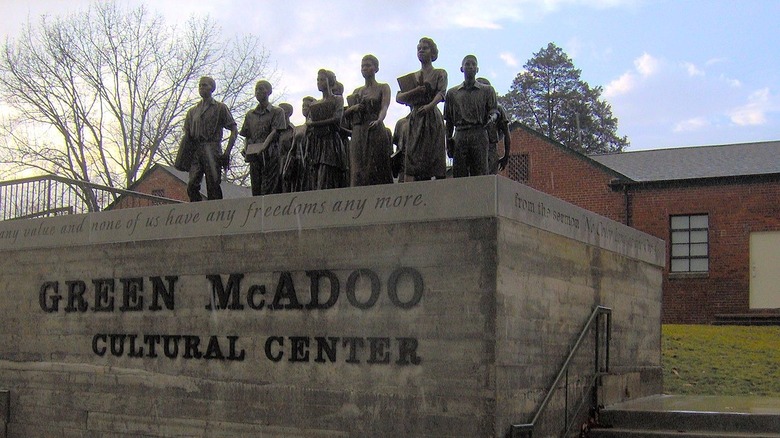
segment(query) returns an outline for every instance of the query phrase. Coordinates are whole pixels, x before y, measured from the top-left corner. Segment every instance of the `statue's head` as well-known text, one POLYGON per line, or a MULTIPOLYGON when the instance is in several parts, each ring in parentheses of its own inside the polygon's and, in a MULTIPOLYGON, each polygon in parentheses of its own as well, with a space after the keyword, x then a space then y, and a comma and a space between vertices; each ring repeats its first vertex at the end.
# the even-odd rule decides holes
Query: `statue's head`
POLYGON ((373 72, 375 75, 379 70, 379 61, 377 57, 371 54, 363 56, 361 63, 361 71, 365 78, 366 74, 367 68, 373 68, 373 72))
POLYGON ((336 77, 335 73, 329 70, 323 69, 319 69, 317 77, 317 86, 319 91, 324 91, 329 88, 332 90, 336 83, 336 77))
POLYGON ((342 82, 336 81, 331 90, 334 95, 343 95, 345 87, 344 86, 342 82))
POLYGON ((304 117, 308 117, 309 112, 309 108, 312 103, 316 101, 317 100, 313 97, 311 96, 307 96, 302 99, 302 113, 304 117))
POLYGON ((288 119, 292 115, 294 110, 292 105, 288 103, 284 102, 285 103, 280 103, 279 106, 284 111, 285 115, 288 119))
POLYGON ((473 55, 467 55, 463 58, 460 70, 469 77, 473 79, 478 71, 479 71, 477 58, 473 55))
POLYGON ((256 83, 255 90, 255 95, 258 101, 267 101, 269 96, 272 94, 272 85, 266 80, 260 80, 256 83))
POLYGON ((216 89, 216 83, 214 79, 208 76, 204 76, 199 79, 199 83, 198 88, 200 96, 205 99, 210 97, 216 89))
POLYGON ((421 52, 421 48, 427 47, 430 55, 430 61, 433 62, 437 60, 438 56, 438 48, 435 42, 431 38, 427 37, 422 37, 419 41, 417 48, 418 52, 418 59, 420 58, 421 52))

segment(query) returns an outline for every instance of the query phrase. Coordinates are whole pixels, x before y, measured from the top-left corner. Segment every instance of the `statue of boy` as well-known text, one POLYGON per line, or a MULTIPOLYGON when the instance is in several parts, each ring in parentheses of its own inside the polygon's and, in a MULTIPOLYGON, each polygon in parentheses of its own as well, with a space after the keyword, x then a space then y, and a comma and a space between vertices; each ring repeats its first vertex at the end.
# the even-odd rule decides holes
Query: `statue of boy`
POLYGON ((221 168, 229 169, 230 153, 235 143, 237 135, 237 126, 228 108, 224 103, 216 101, 212 96, 217 86, 213 78, 204 76, 200 78, 198 88, 202 100, 187 112, 184 124, 184 133, 177 156, 175 167, 180 170, 189 172, 187 191, 191 202, 201 201, 200 186, 205 175, 208 199, 222 199, 221 180, 221 168), (226 150, 222 154, 221 147, 223 129, 230 130, 230 135, 226 150))
POLYGON ((488 123, 494 123, 498 115, 496 94, 492 86, 480 84, 476 80, 476 74, 479 70, 477 59, 474 55, 468 55, 462 60, 461 71, 464 75, 464 82, 448 90, 445 97, 444 112, 447 135, 447 153, 453 160, 453 177, 459 177, 483 175, 488 174, 488 151, 489 141, 487 129, 488 123))
POLYGON ((247 112, 239 134, 244 137, 246 146, 243 152, 246 160, 249 164, 251 187, 253 196, 281 193, 281 186, 280 157, 278 139, 280 132, 287 129, 287 121, 283 110, 270 104, 269 97, 272 92, 272 85, 267 80, 261 80, 256 83, 255 96, 258 102, 257 107, 247 112))
MULTIPOLYGON (((498 116, 495 122, 488 124, 489 149, 488 154, 488 174, 496 174, 500 171, 503 171, 507 164, 509 159, 511 144, 511 138, 508 117, 503 106, 499 103, 497 106, 498 116), (497 150, 498 143, 503 140, 503 156, 499 159, 497 150)), ((477 81, 485 85, 492 85, 487 78, 477 78, 477 81)))

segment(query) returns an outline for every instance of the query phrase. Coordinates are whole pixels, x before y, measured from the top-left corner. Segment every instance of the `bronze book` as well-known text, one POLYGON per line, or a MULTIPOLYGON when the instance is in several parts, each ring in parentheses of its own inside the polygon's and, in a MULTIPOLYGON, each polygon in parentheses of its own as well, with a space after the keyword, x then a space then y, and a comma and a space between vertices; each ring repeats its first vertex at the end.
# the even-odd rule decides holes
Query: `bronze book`
POLYGON ((329 101, 318 101, 311 104, 309 108, 309 116, 312 121, 317 121, 326 120, 333 117, 334 112, 332 107, 333 103, 329 101))
POLYGON ((265 148, 262 148, 263 144, 264 143, 253 143, 246 146, 245 154, 248 155, 260 154, 265 148))
POLYGON ((406 92, 418 86, 417 73, 413 72, 408 74, 407 74, 398 78, 397 79, 401 92, 406 92))

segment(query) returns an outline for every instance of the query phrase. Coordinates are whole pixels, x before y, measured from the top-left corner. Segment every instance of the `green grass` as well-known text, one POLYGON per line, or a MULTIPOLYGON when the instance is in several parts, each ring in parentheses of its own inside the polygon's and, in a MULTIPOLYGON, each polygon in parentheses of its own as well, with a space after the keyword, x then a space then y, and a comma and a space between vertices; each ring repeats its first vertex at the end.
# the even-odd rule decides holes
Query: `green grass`
POLYGON ((664 379, 664 393, 671 394, 715 395, 747 395, 780 396, 780 327, 685 325, 662 325, 662 359, 664 379))

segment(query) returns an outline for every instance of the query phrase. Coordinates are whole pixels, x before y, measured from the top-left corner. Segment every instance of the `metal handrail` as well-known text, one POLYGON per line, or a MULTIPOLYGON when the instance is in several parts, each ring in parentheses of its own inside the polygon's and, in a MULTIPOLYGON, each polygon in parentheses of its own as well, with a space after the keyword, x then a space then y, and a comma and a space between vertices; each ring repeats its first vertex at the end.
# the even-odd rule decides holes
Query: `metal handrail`
MULTIPOLYGON (((562 366, 559 372, 532 419, 529 423, 510 425, 509 438, 523 437, 532 438, 534 429, 542 414, 546 409, 555 391, 562 379, 566 378, 568 380, 568 370, 574 357, 593 325, 598 319, 603 314, 607 316, 606 325, 606 334, 604 368, 600 369, 599 362, 600 353, 599 346, 600 335, 597 324, 596 329, 595 356, 595 364, 596 372, 591 384, 592 388, 599 376, 609 373, 609 348, 611 337, 611 315, 612 309, 600 305, 595 307, 592 313, 562 366)), ((571 426, 568 417, 568 393, 567 393, 565 421, 566 425, 563 435, 567 433, 571 426)), ((573 411, 577 413, 583 404, 581 400, 577 410, 573 411)), ((565 390, 568 391, 568 381, 565 390)))
POLYGON ((0 193, 4 194, 0 202, 3 207, 0 219, 17 219, 52 215, 91 212, 113 207, 122 195, 134 200, 142 200, 165 204, 183 202, 179 200, 124 189, 111 187, 94 183, 76 180, 52 174, 47 174, 7 181, 0 181, 0 193), (40 196, 41 200, 37 202, 36 208, 25 208, 15 214, 5 210, 8 205, 14 205, 5 198, 9 196, 21 199, 27 199, 31 196, 40 196), (40 186, 35 184, 47 184, 41 193, 36 191, 40 186), (66 195, 70 202, 63 199, 68 190, 73 194, 66 195), (54 183, 60 183, 62 188, 53 188, 54 183))

